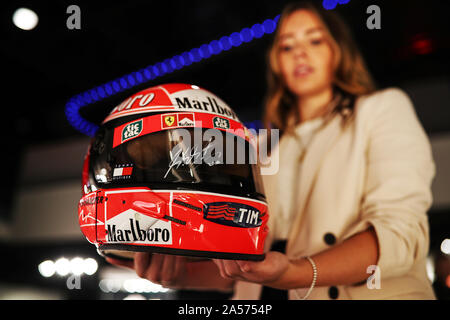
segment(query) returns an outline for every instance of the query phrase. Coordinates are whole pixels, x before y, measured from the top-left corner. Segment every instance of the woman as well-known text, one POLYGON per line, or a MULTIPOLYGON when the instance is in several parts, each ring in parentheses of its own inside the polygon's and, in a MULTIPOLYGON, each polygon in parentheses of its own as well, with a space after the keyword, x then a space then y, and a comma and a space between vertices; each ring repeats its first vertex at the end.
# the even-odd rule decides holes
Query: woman
POLYGON ((279 172, 272 176, 263 176, 271 217, 270 233, 265 245, 269 247, 280 241, 287 241, 286 250, 267 252, 265 261, 259 262, 219 260, 191 263, 180 257, 139 253, 128 267, 134 267, 138 275, 152 281, 176 287, 234 289, 236 299, 259 299, 262 286, 287 290, 290 299, 380 299, 435 299, 434 294, 426 275, 425 264, 429 244, 428 225, 426 213, 431 204, 430 186, 434 173, 434 165, 428 140, 414 112, 414 108, 406 95, 398 89, 375 90, 368 72, 345 26, 335 14, 308 3, 299 3, 286 8, 282 14, 270 53, 269 92, 266 106, 265 121, 268 126, 280 129, 281 139, 274 152, 279 152, 279 172))

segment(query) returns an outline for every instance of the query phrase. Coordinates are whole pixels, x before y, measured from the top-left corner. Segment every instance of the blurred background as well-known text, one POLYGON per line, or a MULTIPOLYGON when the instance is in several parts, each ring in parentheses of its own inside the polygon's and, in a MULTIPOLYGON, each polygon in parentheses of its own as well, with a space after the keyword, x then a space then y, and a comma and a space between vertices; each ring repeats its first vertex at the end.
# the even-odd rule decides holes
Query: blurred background
MULTIPOLYGON (((111 109, 129 95, 143 88, 165 82, 185 82, 205 87, 224 99, 249 126, 257 128, 260 123, 266 87, 266 53, 272 37, 270 23, 263 24, 266 19, 274 19, 288 1, 280 0, 232 1, 193 0, 189 1, 0 1, 0 56, 2 85, 3 125, 1 141, 0 246, 0 299, 189 299, 227 298, 228 294, 216 292, 201 292, 168 290, 137 277, 131 272, 108 265, 96 252, 95 248, 84 239, 78 227, 77 206, 81 193, 81 175, 82 163, 90 138, 73 127, 66 118, 65 107, 72 96, 84 100, 87 106, 80 109, 80 115, 94 123, 99 123, 111 109), (251 39, 235 39, 233 47, 216 54, 207 54, 204 59, 185 66, 179 65, 179 59, 163 77, 141 73, 141 84, 130 89, 128 80, 120 81, 122 77, 182 53, 253 26, 259 22, 267 33, 251 39), (114 80, 121 85, 120 91, 104 99, 79 95, 114 80), (81 29, 69 30, 66 24, 70 14, 65 11, 72 4, 79 5, 81 29), (32 22, 15 14, 19 8, 30 8, 39 20, 31 30, 32 22)), ((382 1, 351 0, 348 4, 337 6, 336 10, 347 20, 380 88, 396 86, 406 91, 413 101, 418 115, 431 141, 437 172, 432 188, 435 203, 428 213, 431 235, 428 274, 439 299, 450 299, 450 62, 450 35, 449 2, 436 0, 382 1), (368 5, 377 4, 381 10, 381 30, 369 30, 366 25, 368 5)))

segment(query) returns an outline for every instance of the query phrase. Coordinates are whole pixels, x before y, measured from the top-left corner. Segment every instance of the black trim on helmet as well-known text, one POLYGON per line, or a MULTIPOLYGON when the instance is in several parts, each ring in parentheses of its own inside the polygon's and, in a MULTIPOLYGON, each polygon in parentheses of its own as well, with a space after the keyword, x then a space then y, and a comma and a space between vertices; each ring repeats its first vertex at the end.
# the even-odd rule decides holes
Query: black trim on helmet
POLYGON ((113 259, 132 260, 112 253, 105 253, 104 250, 117 250, 139 252, 161 253, 166 254, 187 256, 196 257, 201 257, 211 259, 242 260, 257 261, 261 261, 265 259, 265 254, 258 255, 250 254, 233 253, 225 252, 206 251, 200 250, 194 250, 178 249, 162 247, 150 246, 133 245, 123 244, 103 244, 98 246, 98 252, 102 255, 108 257, 115 258, 113 259))

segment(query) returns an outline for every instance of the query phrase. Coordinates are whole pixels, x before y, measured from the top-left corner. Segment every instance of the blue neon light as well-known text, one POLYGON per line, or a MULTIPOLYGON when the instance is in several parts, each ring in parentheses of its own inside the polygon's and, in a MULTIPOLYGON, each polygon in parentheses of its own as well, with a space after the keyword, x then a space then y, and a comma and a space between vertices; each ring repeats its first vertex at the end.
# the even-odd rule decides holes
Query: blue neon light
POLYGON ((98 128, 97 125, 81 117, 79 113, 80 108, 112 96, 118 93, 132 88, 145 82, 150 81, 162 76, 183 68, 192 64, 209 58, 220 53, 262 37, 265 34, 270 34, 274 32, 280 16, 279 15, 273 19, 267 19, 261 24, 258 23, 249 28, 244 28, 239 32, 234 32, 228 36, 224 36, 219 39, 192 49, 151 65, 141 70, 133 72, 72 97, 67 103, 65 111, 67 119, 72 126, 79 131, 89 136, 94 136, 98 128))
MULTIPOLYGON (((97 125, 81 117, 79 113, 80 108, 102 100, 146 82, 181 69, 192 64, 219 54, 222 52, 260 38, 275 31, 280 15, 272 19, 267 19, 262 24, 258 23, 250 27, 244 28, 239 32, 234 32, 228 36, 224 36, 217 40, 213 40, 209 43, 174 56, 163 61, 126 75, 79 94, 69 99, 66 105, 65 110, 66 118, 73 127, 79 131, 89 136, 94 136, 98 128, 97 125)), ((322 4, 325 9, 330 10, 335 8, 337 4, 346 4, 351 0, 323 0, 322 4)))
POLYGON ((323 0, 322 4, 325 9, 328 10, 332 10, 336 8, 337 4, 346 4, 350 2, 350 0, 323 0))

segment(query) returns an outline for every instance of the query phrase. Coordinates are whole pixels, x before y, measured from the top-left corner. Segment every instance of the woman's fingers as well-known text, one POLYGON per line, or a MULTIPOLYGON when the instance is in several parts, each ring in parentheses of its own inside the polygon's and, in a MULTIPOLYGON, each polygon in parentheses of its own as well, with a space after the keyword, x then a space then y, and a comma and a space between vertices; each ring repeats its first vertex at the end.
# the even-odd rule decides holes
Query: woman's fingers
POLYGON ((110 263, 119 266, 121 266, 135 270, 136 274, 140 277, 149 280, 154 283, 159 283, 165 286, 169 286, 178 285, 178 282, 185 271, 186 265, 186 258, 181 256, 159 254, 155 254, 144 252, 136 252, 134 256, 134 260, 123 260, 111 258, 105 258, 110 263))
POLYGON ((237 263, 237 262, 233 260, 213 259, 214 263, 218 266, 221 276, 224 278, 244 279, 244 277, 242 277, 242 271, 240 267, 237 263))
POLYGON ((110 257, 105 257, 106 261, 114 265, 115 265, 127 268, 134 269, 134 261, 132 260, 119 259, 115 259, 110 257))
POLYGON ((186 272, 186 258, 181 256, 176 256, 175 265, 175 277, 178 278, 179 278, 179 276, 186 272))
POLYGON ((252 266, 253 266, 252 262, 239 260, 240 261, 236 261, 236 262, 241 270, 241 271, 246 272, 248 272, 252 270, 252 266))
POLYGON ((224 260, 223 264, 225 269, 225 273, 230 277, 237 277, 241 276, 243 272, 242 271, 240 267, 235 260, 224 260))
POLYGON ((161 266, 161 273, 160 280, 163 285, 165 284, 170 285, 170 284, 174 279, 175 272, 176 256, 170 255, 165 255, 164 254, 163 259, 161 266))
POLYGON ((146 252, 136 252, 134 256, 134 268, 136 272, 137 275, 142 278, 145 278, 146 274, 146 272, 151 262, 151 254, 146 252))
POLYGON ((219 270, 220 275, 224 278, 228 278, 227 277, 224 271, 223 263, 221 259, 212 259, 214 263, 215 263, 219 270))
POLYGON ((152 257, 151 262, 147 270, 145 278, 155 283, 159 283, 161 279, 161 271, 163 263, 164 255, 160 254, 153 254, 152 257))

